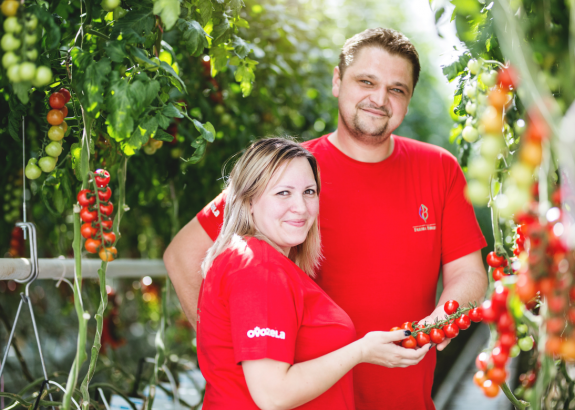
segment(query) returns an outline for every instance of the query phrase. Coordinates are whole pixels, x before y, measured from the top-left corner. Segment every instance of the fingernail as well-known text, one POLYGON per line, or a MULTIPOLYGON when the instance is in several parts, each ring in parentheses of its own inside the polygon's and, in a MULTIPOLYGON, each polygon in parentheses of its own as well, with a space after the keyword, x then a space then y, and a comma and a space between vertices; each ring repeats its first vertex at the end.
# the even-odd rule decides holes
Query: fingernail
POLYGON ((411 331, 409 330, 405 330, 404 334, 406 335, 404 336, 409 336, 411 335, 411 331))

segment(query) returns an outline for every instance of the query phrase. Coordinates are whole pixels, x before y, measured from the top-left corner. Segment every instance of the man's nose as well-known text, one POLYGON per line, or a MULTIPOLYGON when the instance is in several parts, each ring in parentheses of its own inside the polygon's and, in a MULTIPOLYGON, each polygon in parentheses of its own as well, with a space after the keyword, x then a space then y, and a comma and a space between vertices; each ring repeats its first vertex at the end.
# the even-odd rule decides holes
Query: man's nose
POLYGON ((383 107, 387 105, 388 101, 388 92, 386 88, 387 87, 381 87, 373 91, 370 97, 371 102, 378 107, 383 107))

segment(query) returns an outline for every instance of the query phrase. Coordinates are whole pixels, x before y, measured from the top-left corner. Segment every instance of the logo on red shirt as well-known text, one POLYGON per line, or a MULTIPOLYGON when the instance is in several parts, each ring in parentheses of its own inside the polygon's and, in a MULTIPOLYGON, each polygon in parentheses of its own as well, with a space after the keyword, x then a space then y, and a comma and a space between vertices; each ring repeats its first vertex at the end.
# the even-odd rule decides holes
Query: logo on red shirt
POLYGON ((275 338, 281 339, 285 339, 285 332, 283 331, 279 331, 272 329, 255 327, 254 329, 247 332, 247 336, 250 338, 264 336, 269 336, 275 338))
POLYGON ((211 203, 210 208, 213 213, 215 217, 218 217, 220 213, 216 206, 214 202, 212 202, 212 205, 211 203))
MULTIPOLYGON (((431 230, 436 230, 436 225, 434 224, 428 224, 424 225, 414 226, 414 232, 417 232, 431 230)), ((429 216, 429 211, 427 207, 423 204, 422 203, 419 209, 419 215, 426 223, 429 216)))

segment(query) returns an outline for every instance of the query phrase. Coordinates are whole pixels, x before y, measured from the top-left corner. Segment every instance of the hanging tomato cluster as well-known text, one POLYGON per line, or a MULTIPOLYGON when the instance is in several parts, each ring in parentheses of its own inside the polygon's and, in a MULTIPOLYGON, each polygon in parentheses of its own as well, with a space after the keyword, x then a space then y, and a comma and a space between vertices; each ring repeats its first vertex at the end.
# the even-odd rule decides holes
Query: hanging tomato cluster
POLYGON ((421 326, 416 322, 406 322, 400 327, 393 327, 390 331, 405 329, 411 331, 412 335, 400 341, 394 342, 395 344, 400 345, 405 348, 414 349, 417 347, 421 347, 431 342, 435 344, 441 343, 447 338, 452 339, 458 335, 460 330, 467 330, 471 325, 471 321, 479 323, 482 319, 480 308, 470 304, 470 306, 465 308, 460 308, 458 302, 454 300, 449 300, 444 305, 444 310, 446 314, 445 319, 441 320, 436 319, 435 323, 429 325, 421 326))
POLYGON ((47 115, 47 121, 51 126, 48 132, 48 137, 50 141, 44 148, 45 156, 41 156, 39 160, 35 158, 30 158, 25 169, 25 174, 28 179, 36 179, 41 176, 41 171, 48 173, 52 172, 56 166, 58 157, 62 152, 63 148, 63 138, 67 135, 68 125, 64 120, 68 114, 68 109, 65 104, 68 103, 71 97, 70 93, 66 88, 61 88, 60 90, 51 94, 49 98, 49 104, 51 108, 47 115))
POLYGON ((81 234, 86 240, 84 245, 86 250, 90 253, 98 253, 100 258, 104 261, 113 261, 117 256, 117 249, 113 246, 116 240, 116 234, 112 232, 113 222, 111 216, 113 212, 113 205, 110 200, 112 192, 108 185, 110 180, 110 174, 105 170, 99 169, 94 174, 94 182, 97 188, 97 195, 91 189, 84 189, 79 192, 77 196, 77 200, 81 207, 80 214, 80 218, 84 222, 81 228, 81 234))
POLYGON ((16 226, 12 229, 11 234, 10 247, 8 251, 9 256, 14 258, 19 257, 24 257, 24 235, 23 231, 20 227, 16 226))

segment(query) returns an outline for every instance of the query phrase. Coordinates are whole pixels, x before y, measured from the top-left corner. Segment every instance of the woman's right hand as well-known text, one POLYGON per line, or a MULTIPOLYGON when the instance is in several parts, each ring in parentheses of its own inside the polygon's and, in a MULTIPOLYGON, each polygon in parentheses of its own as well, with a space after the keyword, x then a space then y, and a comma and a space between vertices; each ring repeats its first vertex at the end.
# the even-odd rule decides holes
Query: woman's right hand
POLYGON ((362 339, 358 340, 360 344, 362 358, 361 362, 366 363, 374 364, 390 368, 401 367, 406 367, 418 364, 423 358, 427 352, 431 349, 432 345, 428 344, 416 349, 408 349, 394 344, 393 342, 402 340, 406 338, 405 329, 390 332, 376 331, 367 333, 362 339))

